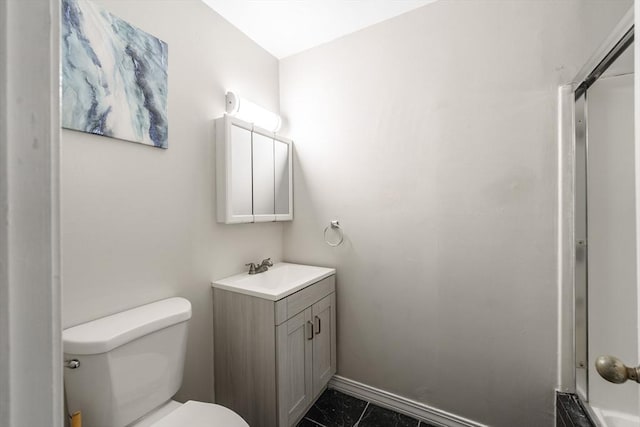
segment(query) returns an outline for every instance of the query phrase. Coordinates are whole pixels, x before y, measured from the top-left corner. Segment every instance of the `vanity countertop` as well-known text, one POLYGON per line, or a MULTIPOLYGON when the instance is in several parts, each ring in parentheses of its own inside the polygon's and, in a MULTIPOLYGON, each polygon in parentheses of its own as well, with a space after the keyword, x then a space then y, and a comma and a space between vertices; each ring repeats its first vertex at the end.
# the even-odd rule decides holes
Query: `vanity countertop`
POLYGON ((218 280, 212 282, 212 287, 254 296, 265 299, 276 301, 286 297, 304 288, 309 285, 332 275, 337 271, 333 268, 329 268, 288 263, 281 262, 276 264, 267 271, 259 274, 250 275, 246 272, 218 280))

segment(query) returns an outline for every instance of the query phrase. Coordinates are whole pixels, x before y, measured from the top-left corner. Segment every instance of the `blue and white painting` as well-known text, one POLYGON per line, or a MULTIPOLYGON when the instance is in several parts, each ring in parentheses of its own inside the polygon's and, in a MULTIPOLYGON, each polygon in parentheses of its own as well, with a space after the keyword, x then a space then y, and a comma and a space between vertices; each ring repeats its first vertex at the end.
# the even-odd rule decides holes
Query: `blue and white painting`
POLYGON ((168 139, 167 98, 167 78, 168 48, 165 42, 131 25, 87 0, 62 0, 62 126, 66 128, 131 141, 167 149, 168 139))

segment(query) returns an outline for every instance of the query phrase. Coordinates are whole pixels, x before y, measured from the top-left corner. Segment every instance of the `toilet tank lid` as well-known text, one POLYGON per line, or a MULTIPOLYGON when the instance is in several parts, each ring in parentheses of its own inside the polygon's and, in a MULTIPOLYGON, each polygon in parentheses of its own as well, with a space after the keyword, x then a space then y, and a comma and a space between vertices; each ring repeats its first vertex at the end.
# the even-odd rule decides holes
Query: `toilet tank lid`
POLYGON ((80 355, 98 354, 106 352, 148 334, 175 324, 189 320, 191 316, 191 305, 188 300, 178 297, 174 297, 141 306, 69 328, 63 331, 63 341, 64 353, 80 355))

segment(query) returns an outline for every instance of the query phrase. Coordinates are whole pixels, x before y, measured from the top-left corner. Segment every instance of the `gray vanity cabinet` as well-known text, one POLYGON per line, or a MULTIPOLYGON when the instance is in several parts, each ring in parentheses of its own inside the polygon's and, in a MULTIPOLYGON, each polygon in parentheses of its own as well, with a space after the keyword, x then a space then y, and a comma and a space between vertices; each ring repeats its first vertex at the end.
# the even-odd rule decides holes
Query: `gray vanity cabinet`
POLYGON ((313 356, 313 337, 310 328, 311 316, 311 308, 308 308, 276 328, 278 355, 278 383, 284 385, 278 388, 279 415, 279 426, 288 426, 304 415, 309 404, 312 400, 313 386, 312 376, 313 356))
POLYGON ((237 412, 252 426, 269 427, 289 427, 297 423, 324 389, 336 370, 336 318, 335 275, 331 275, 279 300, 275 301, 214 287, 214 367, 215 401, 237 412))
POLYGON ((333 293, 319 301, 312 306, 312 312, 314 332, 313 343, 313 362, 312 366, 313 374, 312 378, 313 386, 313 397, 318 396, 324 389, 333 375, 336 373, 336 348, 335 344, 336 334, 336 308, 335 293, 333 293))
POLYGON ((280 426, 289 426, 300 420, 314 400, 324 389, 333 375, 336 371, 335 320, 335 293, 333 292, 322 299, 277 327, 278 379, 278 383, 286 386, 280 387, 278 393, 280 426))

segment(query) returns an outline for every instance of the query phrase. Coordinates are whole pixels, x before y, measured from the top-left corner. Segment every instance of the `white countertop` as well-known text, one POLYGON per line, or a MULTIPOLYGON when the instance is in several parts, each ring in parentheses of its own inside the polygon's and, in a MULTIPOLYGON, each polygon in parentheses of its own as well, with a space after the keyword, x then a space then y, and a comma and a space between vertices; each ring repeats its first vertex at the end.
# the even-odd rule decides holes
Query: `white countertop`
POLYGON ((287 263, 277 263, 267 271, 259 274, 249 275, 247 272, 221 279, 212 282, 212 287, 254 296, 265 299, 276 301, 286 297, 300 290, 309 285, 334 274, 336 270, 332 268, 321 267, 287 263))

